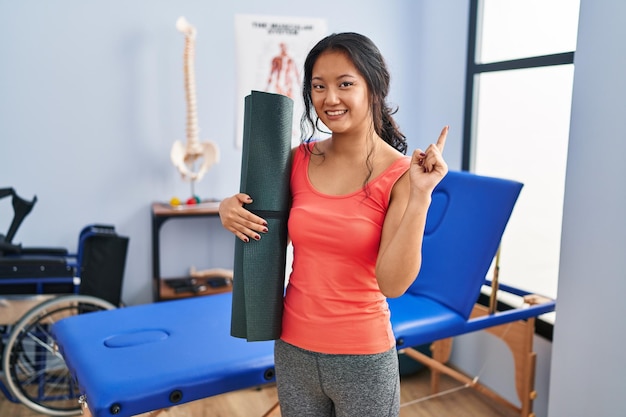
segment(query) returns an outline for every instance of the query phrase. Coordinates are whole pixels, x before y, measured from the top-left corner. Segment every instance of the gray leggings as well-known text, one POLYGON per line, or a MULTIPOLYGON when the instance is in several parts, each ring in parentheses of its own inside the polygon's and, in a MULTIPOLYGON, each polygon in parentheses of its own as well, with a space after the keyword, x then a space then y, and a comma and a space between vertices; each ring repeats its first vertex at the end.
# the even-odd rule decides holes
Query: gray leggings
POLYGON ((381 354, 363 355, 338 355, 317 353, 298 348, 281 340, 277 340, 275 346, 275 365, 278 393, 282 417, 395 417, 399 416, 400 388, 398 358, 395 347, 381 354))

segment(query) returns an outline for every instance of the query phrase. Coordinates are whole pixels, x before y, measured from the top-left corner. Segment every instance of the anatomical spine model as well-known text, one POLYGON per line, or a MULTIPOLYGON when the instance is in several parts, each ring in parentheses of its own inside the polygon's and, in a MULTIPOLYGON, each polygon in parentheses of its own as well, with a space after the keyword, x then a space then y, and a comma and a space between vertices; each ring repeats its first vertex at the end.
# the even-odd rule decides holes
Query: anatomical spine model
POLYGON ((177 29, 185 35, 184 66, 184 73, 187 108, 187 140, 185 144, 178 140, 173 144, 170 155, 172 162, 181 174, 184 180, 195 182, 200 180, 211 166, 219 161, 219 149, 216 143, 209 141, 200 142, 198 138, 199 129, 198 125, 196 91, 194 63, 195 63, 195 46, 196 30, 194 26, 190 25, 184 17, 180 17, 176 23, 177 29), (196 162, 203 161, 197 172, 195 168, 196 162))

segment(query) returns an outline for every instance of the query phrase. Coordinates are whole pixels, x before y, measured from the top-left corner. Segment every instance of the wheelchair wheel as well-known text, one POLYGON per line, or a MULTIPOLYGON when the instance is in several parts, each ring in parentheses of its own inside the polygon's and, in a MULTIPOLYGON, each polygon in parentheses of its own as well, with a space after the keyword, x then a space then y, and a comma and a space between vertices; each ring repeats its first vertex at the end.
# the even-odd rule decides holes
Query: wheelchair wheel
POLYGON ((9 390, 20 402, 36 412, 52 416, 71 416, 81 414, 81 408, 78 401, 80 393, 50 332, 51 325, 59 320, 70 316, 102 310, 108 310, 116 308, 112 303, 95 297, 79 295, 69 295, 51 299, 36 306, 26 313, 13 327, 3 353, 2 363, 9 390))

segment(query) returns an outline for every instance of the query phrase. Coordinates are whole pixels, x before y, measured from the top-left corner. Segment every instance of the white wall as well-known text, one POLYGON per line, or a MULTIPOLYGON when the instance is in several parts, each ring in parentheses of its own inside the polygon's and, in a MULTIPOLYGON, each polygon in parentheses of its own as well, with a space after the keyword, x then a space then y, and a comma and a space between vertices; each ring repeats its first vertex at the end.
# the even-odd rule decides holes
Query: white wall
MULTIPOLYGON (((382 50, 393 73, 390 100, 401 108, 396 118, 409 139, 410 147, 424 147, 435 139, 444 123, 452 126, 446 151, 451 167, 460 168, 467 1, 349 0, 341 2, 322 0, 312 3, 283 0, 216 2, 197 0, 95 0, 20 1, 0 0, 0 187, 13 186, 23 198, 40 198, 13 241, 29 246, 64 246, 74 250, 79 231, 84 225, 95 222, 114 223, 119 233, 131 237, 122 299, 128 304, 151 302, 150 202, 190 195, 190 185, 181 181, 168 156, 173 142, 185 138, 185 108, 182 67, 183 37, 175 28, 176 19, 182 15, 198 28, 196 59, 200 137, 218 142, 223 158, 195 188, 201 198, 222 198, 238 191, 241 153, 234 147, 236 127, 236 85, 234 17, 238 13, 327 18, 329 31, 358 31, 370 36, 382 50)), ((192 264, 199 268, 232 267, 233 237, 222 229, 217 218, 167 222, 163 228, 163 273, 169 276, 185 275, 192 264)), ((0 201, 0 233, 6 233, 12 213, 7 199, 0 201)))
POLYGON ((626 36, 626 3, 618 0, 582 0, 576 56, 571 127, 565 195, 558 294, 558 313, 553 346, 549 417, 569 417, 586 416, 621 417, 626 416, 626 362, 624 358, 626 305, 623 300, 626 289, 626 165, 622 160, 626 150, 626 44, 622 41, 626 36))

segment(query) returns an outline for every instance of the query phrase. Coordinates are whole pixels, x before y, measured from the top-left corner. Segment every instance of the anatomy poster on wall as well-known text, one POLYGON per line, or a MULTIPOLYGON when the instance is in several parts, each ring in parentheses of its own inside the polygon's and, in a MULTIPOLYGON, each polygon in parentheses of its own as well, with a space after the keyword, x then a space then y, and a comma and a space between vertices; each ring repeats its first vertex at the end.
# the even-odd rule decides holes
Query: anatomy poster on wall
POLYGON ((304 61, 309 50, 328 33, 325 19, 288 17, 278 17, 258 15, 236 15, 235 20, 238 81, 236 146, 240 148, 243 140, 244 98, 254 90, 286 95, 294 100, 294 116, 292 140, 294 145, 298 143, 300 132, 299 123, 303 108, 301 94, 302 73, 304 61))

